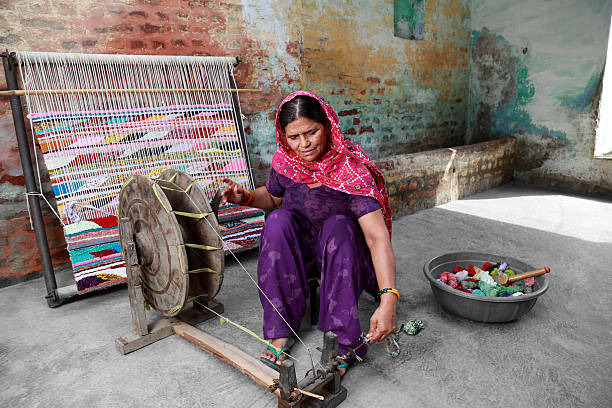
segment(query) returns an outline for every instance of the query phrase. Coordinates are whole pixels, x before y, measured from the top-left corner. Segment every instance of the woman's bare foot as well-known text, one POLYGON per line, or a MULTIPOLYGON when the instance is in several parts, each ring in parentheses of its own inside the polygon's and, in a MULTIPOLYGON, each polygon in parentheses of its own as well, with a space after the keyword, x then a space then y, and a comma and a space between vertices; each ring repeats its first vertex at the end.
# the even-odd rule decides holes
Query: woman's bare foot
MULTIPOLYGON (((289 357, 284 353, 280 354, 278 358, 276 356, 273 351, 268 348, 261 354, 261 357, 266 359, 273 363, 281 365, 284 360, 289 357)), ((272 345, 278 349, 282 349, 285 348, 290 347, 294 344, 293 338, 277 338, 271 340, 272 345)))

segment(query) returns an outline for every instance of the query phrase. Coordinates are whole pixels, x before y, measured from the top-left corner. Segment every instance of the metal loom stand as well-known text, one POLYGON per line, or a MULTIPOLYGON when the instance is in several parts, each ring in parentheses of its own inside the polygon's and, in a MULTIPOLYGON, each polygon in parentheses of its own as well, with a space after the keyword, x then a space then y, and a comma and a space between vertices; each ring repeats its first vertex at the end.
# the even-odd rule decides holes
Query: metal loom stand
MULTIPOLYGON (((57 307, 77 294, 76 284, 58 288, 49 248, 38 194, 43 192, 37 192, 32 161, 21 104, 20 96, 9 96, 15 130, 24 177, 28 204, 36 239, 44 279, 47 293, 45 297, 49 307, 57 307)), ((1 54, 3 61, 5 76, 9 90, 18 90, 17 65, 13 54, 7 51, 1 54)))

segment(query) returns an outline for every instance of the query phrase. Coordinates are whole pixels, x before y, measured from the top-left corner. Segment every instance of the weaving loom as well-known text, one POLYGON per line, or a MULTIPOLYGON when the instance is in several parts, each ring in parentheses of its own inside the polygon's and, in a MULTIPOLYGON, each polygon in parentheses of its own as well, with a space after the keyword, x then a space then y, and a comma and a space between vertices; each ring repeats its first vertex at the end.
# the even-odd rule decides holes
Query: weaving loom
MULTIPOLYGON (((122 185, 132 173, 154 178, 167 169, 183 170, 200 185, 209 200, 213 197, 223 178, 230 178, 253 189, 233 71, 237 59, 226 57, 201 57, 102 55, 19 52, 13 54, 16 60, 28 109, 32 133, 40 146, 57 203, 57 216, 62 222, 79 294, 122 282, 126 279, 125 263, 121 254, 117 222, 117 199, 122 185)), ((224 242, 224 249, 235 252, 256 246, 263 223, 263 211, 241 206, 226 206, 219 210, 220 227, 224 242)), ((42 187, 39 175, 35 194, 28 189, 28 196, 41 195, 42 187)), ((34 163, 40 176, 39 161, 36 156, 34 163)))
MULTIPOLYGON (((253 189, 233 72, 234 59, 215 57, 162 57, 27 53, 5 54, 3 60, 9 91, 0 91, 0 96, 10 96, 13 115, 26 186, 26 195, 41 258, 49 306, 58 306, 67 297, 56 284, 38 198, 44 198, 40 176, 36 181, 18 95, 26 95, 32 134, 41 148, 57 203, 56 215, 63 225, 79 291, 85 292, 126 280, 134 330, 114 342, 121 353, 127 354, 176 333, 242 372, 276 395, 279 407, 311 407, 334 408, 346 399, 347 391, 341 384, 339 366, 355 353, 339 355, 338 337, 332 332, 325 333, 320 361, 315 364, 312 349, 288 326, 308 352, 311 369, 299 383, 292 360, 286 359, 279 368, 280 375, 243 351, 196 328, 194 324, 217 317, 270 346, 269 342, 251 330, 222 316, 224 306, 214 300, 223 282, 224 251, 231 253, 256 244, 263 224, 263 211, 241 206, 227 206, 216 211, 209 202, 218 189, 223 178, 230 178, 253 189), (149 323, 145 310, 148 305, 162 314, 163 318, 149 323), (24 91, 17 91, 17 67, 21 72, 24 91)), ((253 277, 235 258, 262 295, 274 306, 253 277)))

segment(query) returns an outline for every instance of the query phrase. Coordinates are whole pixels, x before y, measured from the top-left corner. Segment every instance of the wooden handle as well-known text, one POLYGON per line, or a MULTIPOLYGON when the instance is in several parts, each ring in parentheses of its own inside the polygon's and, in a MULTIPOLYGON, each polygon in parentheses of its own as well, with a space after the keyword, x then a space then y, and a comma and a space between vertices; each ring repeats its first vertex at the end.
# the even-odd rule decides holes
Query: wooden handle
POLYGON ((539 276, 550 272, 550 267, 544 267, 542 268, 536 269, 512 276, 508 276, 502 273, 498 277, 498 283, 506 286, 511 283, 533 277, 539 276))

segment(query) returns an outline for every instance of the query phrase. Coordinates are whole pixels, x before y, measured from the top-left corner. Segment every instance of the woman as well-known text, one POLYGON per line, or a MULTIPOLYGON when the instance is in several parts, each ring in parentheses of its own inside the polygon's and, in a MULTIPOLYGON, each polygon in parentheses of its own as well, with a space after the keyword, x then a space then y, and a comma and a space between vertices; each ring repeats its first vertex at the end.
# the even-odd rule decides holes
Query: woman
MULTIPOLYGON (((379 294, 380 304, 370 319, 370 328, 367 337, 369 342, 381 341, 396 329, 396 305, 400 295, 395 288, 395 263, 391 243, 391 215, 382 175, 360 147, 342 137, 338 119, 332 108, 312 92, 298 91, 287 96, 280 105, 276 118, 276 136, 278 147, 272 159, 272 167, 267 184, 251 192, 228 179, 222 194, 222 201, 266 209, 282 206, 267 217, 260 240, 260 256, 258 262, 258 284, 280 313, 282 318, 266 298, 259 294, 264 311, 263 333, 276 349, 270 347, 261 354, 262 361, 277 369, 293 343, 293 333, 288 324, 297 332, 306 307, 310 278, 320 278, 320 307, 318 328, 324 332, 330 330, 338 335, 340 356, 362 343, 357 303, 362 290, 379 294)), ((356 349, 356 354, 362 356, 367 351, 365 346, 356 349)), ((352 361, 338 367, 343 374, 352 361)))

